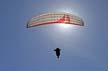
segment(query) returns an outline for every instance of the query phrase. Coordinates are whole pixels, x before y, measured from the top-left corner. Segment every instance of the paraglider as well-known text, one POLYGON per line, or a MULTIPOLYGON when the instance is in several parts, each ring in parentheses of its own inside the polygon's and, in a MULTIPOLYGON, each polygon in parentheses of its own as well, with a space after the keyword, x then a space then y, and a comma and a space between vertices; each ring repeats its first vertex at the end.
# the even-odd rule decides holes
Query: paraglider
MULTIPOLYGON (((27 28, 29 28, 43 25, 54 24, 70 24, 75 25, 84 26, 84 22, 83 21, 80 17, 73 15, 69 13, 61 12, 54 12, 52 13, 47 13, 37 16, 33 17, 32 19, 27 22, 27 28)), ((54 50, 56 53, 57 58, 59 58, 60 54, 60 50, 62 49, 57 48, 54 50)))
POLYGON ((71 14, 70 13, 60 12, 55 12, 53 13, 48 13, 37 16, 33 17, 32 19, 28 21, 27 25, 27 29, 28 28, 44 25, 51 24, 71 24, 75 25, 84 26, 83 20, 79 17, 71 14))

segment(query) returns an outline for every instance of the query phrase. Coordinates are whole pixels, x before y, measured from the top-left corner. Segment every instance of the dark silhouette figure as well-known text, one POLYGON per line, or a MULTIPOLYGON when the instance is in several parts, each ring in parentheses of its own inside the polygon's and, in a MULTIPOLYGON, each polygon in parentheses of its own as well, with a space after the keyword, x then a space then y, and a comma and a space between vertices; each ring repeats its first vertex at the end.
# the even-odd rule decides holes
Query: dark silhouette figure
POLYGON ((62 49, 57 48, 54 50, 56 53, 57 58, 59 58, 60 54, 60 50, 62 49))

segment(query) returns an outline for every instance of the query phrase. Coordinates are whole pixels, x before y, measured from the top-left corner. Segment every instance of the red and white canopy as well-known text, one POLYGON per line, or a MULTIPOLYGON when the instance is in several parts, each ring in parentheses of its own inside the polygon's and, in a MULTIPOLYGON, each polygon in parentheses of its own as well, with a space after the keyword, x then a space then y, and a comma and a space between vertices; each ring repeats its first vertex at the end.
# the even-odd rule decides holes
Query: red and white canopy
POLYGON ((84 22, 83 21, 80 17, 73 15, 69 13, 59 12, 55 12, 57 13, 49 13, 43 14, 39 16, 34 17, 30 20, 29 20, 27 24, 27 28, 38 26, 42 25, 51 24, 71 24, 75 25, 84 26, 84 22))

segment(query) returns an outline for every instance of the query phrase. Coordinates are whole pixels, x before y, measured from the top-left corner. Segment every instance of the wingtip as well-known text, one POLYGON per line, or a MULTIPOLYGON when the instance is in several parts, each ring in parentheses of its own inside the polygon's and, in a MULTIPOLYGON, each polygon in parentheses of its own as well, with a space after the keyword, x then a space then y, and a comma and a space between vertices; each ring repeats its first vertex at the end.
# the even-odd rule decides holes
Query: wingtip
POLYGON ((28 24, 27 23, 26 28, 30 28, 28 24))

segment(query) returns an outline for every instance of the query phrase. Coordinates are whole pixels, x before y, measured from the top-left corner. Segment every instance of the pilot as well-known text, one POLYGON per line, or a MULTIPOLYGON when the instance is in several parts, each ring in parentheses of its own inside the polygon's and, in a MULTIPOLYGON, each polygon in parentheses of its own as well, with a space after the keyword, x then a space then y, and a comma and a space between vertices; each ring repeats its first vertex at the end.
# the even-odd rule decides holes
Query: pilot
POLYGON ((56 54, 57 58, 59 58, 60 54, 60 50, 62 49, 59 48, 57 48, 53 50, 57 53, 56 54))

